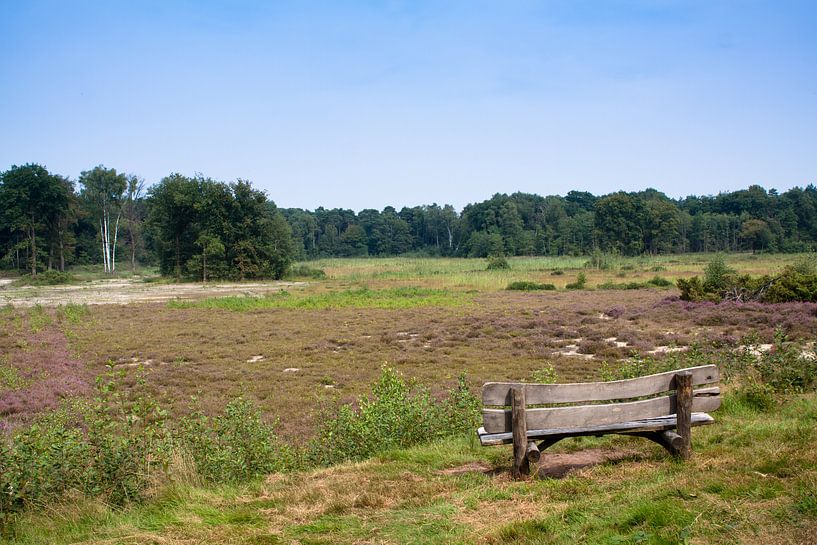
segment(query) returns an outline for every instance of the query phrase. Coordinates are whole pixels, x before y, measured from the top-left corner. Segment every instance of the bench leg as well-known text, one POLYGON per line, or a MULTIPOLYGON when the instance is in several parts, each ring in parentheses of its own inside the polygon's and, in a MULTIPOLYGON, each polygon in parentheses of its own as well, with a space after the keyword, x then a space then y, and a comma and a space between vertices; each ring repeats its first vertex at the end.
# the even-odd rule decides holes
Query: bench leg
POLYGON ((538 448, 540 452, 542 452, 559 441, 565 437, 562 436, 553 436, 545 439, 539 443, 538 448))
POLYGON ((683 439, 677 432, 669 431, 644 432, 631 434, 625 434, 640 437, 650 440, 662 446, 674 457, 682 457, 683 439))
POLYGON ((519 387, 512 388, 512 426, 513 448, 513 462, 512 471, 514 479, 520 479, 530 474, 530 465, 527 453, 528 449, 525 392, 523 388, 519 387))

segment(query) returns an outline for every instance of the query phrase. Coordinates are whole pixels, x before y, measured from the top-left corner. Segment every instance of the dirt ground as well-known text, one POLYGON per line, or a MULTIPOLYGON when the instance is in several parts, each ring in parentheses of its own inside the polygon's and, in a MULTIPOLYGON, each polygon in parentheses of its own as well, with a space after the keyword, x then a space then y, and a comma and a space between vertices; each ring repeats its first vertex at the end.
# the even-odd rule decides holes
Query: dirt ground
POLYGON ((216 296, 238 295, 259 296, 293 287, 307 285, 302 282, 213 283, 151 283, 136 279, 121 279, 97 280, 70 285, 32 287, 13 287, 11 279, 0 279, 0 305, 12 305, 16 307, 30 307, 38 305, 49 307, 68 304, 91 304, 98 305, 161 302, 177 299, 185 300, 216 296))

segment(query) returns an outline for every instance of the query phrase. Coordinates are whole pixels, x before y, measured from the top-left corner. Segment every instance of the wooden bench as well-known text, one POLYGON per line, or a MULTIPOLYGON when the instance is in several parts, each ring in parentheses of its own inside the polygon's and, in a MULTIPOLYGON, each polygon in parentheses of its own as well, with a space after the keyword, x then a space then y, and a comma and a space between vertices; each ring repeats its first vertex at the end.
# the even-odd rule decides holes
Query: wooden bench
POLYGON ((630 379, 606 382, 563 384, 542 384, 490 382, 483 385, 483 426, 477 432, 482 446, 514 444, 513 472, 515 479, 530 473, 530 463, 538 463, 542 451, 566 437, 620 434, 641 437, 657 442, 675 456, 686 459, 691 455, 691 426, 711 424, 714 420, 708 413, 720 407, 720 388, 713 386, 720 380, 716 365, 707 365, 630 379))

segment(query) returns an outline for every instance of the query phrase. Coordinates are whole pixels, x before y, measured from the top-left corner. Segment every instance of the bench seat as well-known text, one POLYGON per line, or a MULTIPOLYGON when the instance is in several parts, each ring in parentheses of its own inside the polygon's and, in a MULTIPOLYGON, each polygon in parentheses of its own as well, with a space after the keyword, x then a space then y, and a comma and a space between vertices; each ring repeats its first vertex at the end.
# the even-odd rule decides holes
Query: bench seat
POLYGON ((483 422, 477 433, 482 446, 513 444, 513 477, 520 478, 529 475, 531 464, 537 464, 543 451, 563 439, 570 437, 618 434, 644 438, 659 444, 675 457, 687 459, 692 455, 691 430, 693 426, 711 424, 715 420, 708 414, 721 406, 720 388, 715 385, 719 380, 719 372, 716 366, 710 364, 634 378, 603 382, 563 384, 542 384, 499 382, 485 383, 482 390, 483 422))
MULTIPOLYGON (((627 422, 577 428, 556 428, 550 429, 528 430, 526 436, 530 440, 553 438, 563 438, 579 436, 597 436, 609 434, 637 434, 647 432, 655 432, 675 429, 677 426, 676 415, 638 420, 627 422)), ((487 433, 482 426, 476 431, 482 446, 494 446, 513 443, 513 433, 487 433)), ((691 422, 693 426, 707 425, 714 422, 714 418, 708 414, 698 412, 691 415, 691 422)))

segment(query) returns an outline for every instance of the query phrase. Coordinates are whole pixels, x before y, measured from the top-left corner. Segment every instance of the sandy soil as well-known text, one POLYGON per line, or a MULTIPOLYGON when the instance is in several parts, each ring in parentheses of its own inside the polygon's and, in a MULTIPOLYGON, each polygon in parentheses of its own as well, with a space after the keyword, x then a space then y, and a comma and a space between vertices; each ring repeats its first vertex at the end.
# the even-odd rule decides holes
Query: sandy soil
POLYGON ((146 283, 138 280, 124 279, 99 280, 75 285, 32 287, 11 287, 11 279, 0 279, 0 305, 10 304, 16 307, 30 307, 35 305, 54 306, 69 304, 125 304, 137 302, 161 302, 176 299, 187 300, 213 296, 242 295, 255 297, 293 287, 307 285, 302 282, 213 283, 204 284, 198 283, 166 284, 158 283, 146 283))

